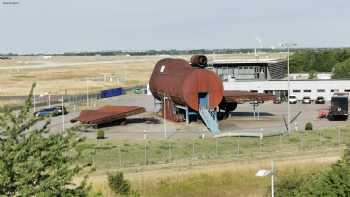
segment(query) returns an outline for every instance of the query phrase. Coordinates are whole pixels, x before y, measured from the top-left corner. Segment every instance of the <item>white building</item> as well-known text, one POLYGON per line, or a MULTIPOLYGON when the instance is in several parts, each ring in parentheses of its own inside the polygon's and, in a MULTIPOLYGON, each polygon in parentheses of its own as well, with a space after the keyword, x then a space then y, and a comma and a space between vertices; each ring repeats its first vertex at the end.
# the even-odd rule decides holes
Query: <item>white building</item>
MULTIPOLYGON (((290 87, 291 95, 296 96, 298 100, 302 100, 303 96, 310 96, 314 101, 318 96, 322 96, 328 101, 330 100, 333 93, 338 92, 350 92, 350 80, 290 80, 290 87)), ((288 89, 288 80, 277 80, 255 81, 243 81, 235 80, 237 81, 224 82, 224 90, 242 90, 254 92, 265 93, 271 93, 277 96, 287 95, 288 89)))
MULTIPOLYGON (((291 73, 289 78, 293 80, 306 80, 310 78, 310 74, 308 73, 291 73)), ((315 79, 317 79, 328 80, 332 78, 332 73, 316 73, 315 79)))
MULTIPOLYGON (((237 59, 235 60, 216 60, 208 63, 208 68, 219 75, 223 81, 225 90, 239 90, 263 93, 270 93, 275 95, 278 97, 286 97, 288 94, 288 84, 286 78, 286 67, 287 63, 285 60, 273 59, 252 59, 248 60, 237 59)), ((300 101, 305 96, 310 96, 314 101, 318 96, 322 96, 329 101, 334 92, 350 92, 350 80, 331 80, 331 73, 318 73, 315 80, 308 80, 310 74, 300 73, 290 74, 290 87, 291 95, 295 95, 300 101)))

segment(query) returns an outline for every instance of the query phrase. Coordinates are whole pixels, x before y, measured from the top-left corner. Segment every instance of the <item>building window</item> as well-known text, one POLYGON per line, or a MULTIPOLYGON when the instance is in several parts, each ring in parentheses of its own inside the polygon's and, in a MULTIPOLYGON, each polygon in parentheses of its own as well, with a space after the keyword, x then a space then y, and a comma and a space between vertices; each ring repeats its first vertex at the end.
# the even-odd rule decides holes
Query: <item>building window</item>
POLYGON ((345 89, 344 92, 350 92, 350 89, 345 89))
POLYGON ((311 93, 311 90, 309 89, 305 90, 302 91, 305 93, 311 93))
POLYGON ((331 92, 339 92, 339 89, 331 89, 331 92))
POLYGON ((300 93, 302 91, 300 90, 293 90, 293 93, 300 93))
POLYGON ((325 89, 317 89, 318 94, 319 93, 321 93, 325 92, 325 89))

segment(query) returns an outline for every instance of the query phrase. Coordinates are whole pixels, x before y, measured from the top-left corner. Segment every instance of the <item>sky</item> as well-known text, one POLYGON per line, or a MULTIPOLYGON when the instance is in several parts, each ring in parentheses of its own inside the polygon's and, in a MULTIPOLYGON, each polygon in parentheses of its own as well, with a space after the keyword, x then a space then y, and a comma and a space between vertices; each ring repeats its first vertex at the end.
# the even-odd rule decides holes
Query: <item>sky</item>
POLYGON ((350 0, 248 0, 243 1, 227 0, 119 0, 0 0, 0 53, 51 53, 112 50, 182 49, 198 49, 241 48, 278 47, 280 43, 289 42, 297 43, 299 47, 350 47, 350 13, 348 9, 350 5, 350 0), (16 5, 7 2, 18 2, 16 5))

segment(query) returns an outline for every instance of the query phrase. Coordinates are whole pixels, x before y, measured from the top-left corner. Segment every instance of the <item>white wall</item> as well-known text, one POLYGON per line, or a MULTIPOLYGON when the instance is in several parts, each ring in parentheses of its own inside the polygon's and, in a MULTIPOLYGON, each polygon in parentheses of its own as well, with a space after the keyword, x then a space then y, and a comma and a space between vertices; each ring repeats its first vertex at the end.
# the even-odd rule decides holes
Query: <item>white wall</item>
MULTIPOLYGON (((346 90, 350 91, 350 80, 295 80, 291 80, 290 83, 291 95, 295 95, 300 101, 304 96, 310 96, 314 100, 318 96, 324 96, 326 100, 330 100, 333 93, 331 90, 338 89, 340 93, 346 90), (323 88, 326 92, 318 92, 316 91, 323 88), (296 94, 293 90, 301 90, 301 92, 296 94), (311 90, 311 93, 305 92, 303 90, 311 90)), ((288 90, 288 85, 287 80, 280 80, 276 81, 238 81, 224 82, 224 89, 227 90, 246 90, 244 91, 258 90, 259 93, 263 93, 265 89, 266 90, 288 90)))

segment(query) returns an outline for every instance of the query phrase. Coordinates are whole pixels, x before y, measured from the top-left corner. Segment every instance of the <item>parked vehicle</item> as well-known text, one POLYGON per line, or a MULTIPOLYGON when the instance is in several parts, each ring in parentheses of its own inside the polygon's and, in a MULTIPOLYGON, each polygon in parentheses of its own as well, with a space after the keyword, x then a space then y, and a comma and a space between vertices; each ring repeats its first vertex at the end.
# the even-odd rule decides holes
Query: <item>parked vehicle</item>
POLYGON ((146 94, 147 92, 148 91, 144 88, 135 88, 134 91, 135 94, 146 94))
POLYGON ((297 103, 297 99, 296 96, 291 95, 290 97, 289 95, 289 103, 292 104, 296 104, 297 103))
POLYGON ((38 117, 39 117, 56 116, 61 115, 69 113, 68 112, 64 106, 63 107, 61 106, 53 106, 53 107, 41 109, 41 110, 35 112, 34 115, 38 117))
POLYGON ((338 94, 334 94, 331 99, 331 104, 329 112, 328 117, 330 120, 347 120, 348 118, 348 99, 349 95, 345 93, 336 93, 338 94))
POLYGON ((305 104, 311 104, 311 102, 312 102, 310 97, 308 96, 304 96, 302 100, 302 103, 305 104))
POLYGON ((325 100, 323 96, 318 96, 315 101, 315 104, 325 104, 325 100))

